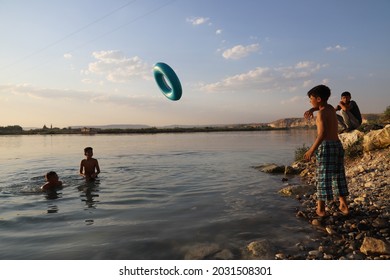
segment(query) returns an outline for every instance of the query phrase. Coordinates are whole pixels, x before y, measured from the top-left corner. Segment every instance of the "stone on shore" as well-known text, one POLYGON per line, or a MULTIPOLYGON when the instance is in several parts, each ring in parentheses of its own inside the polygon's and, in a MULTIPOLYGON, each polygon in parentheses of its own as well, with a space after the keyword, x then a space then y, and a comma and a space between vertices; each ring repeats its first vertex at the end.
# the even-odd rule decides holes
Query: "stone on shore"
POLYGON ((315 192, 315 187, 311 185, 289 185, 279 190, 279 194, 283 195, 284 196, 302 196, 305 194, 311 194, 315 192))
POLYGON ((390 255, 390 244, 385 242, 382 240, 371 237, 365 237, 362 244, 360 248, 360 252, 364 253, 366 255, 390 255))
POLYGON ((276 250, 275 248, 269 241, 265 240, 259 240, 251 242, 247 247, 247 250, 250 252, 251 256, 257 259, 261 259, 266 260, 274 259, 276 254, 276 250))

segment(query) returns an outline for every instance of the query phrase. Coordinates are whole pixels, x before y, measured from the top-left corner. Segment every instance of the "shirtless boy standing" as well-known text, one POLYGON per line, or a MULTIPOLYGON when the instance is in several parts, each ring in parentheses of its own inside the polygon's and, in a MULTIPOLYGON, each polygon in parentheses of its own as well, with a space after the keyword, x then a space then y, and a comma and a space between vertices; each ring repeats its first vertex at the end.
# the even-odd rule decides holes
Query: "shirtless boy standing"
POLYGON ((97 159, 93 158, 93 148, 91 147, 87 147, 84 149, 84 153, 87 159, 83 159, 80 164, 80 174, 88 180, 92 179, 92 180, 96 178, 100 172, 100 168, 97 159))
MULTIPOLYGON (((317 207, 316 212, 318 216, 322 217, 326 215, 325 208, 325 201, 332 201, 334 196, 339 198, 339 210, 346 216, 349 212, 346 197, 349 194, 345 175, 344 162, 344 150, 341 142, 338 137, 338 122, 335 108, 327 103, 331 93, 329 88, 324 85, 318 85, 310 90, 307 94, 314 109, 318 112, 316 120, 317 132, 317 136, 311 148, 305 153, 304 158, 309 161, 315 152, 317 163, 316 173, 317 177, 317 207)), ((307 117, 306 112, 304 117, 307 117)))

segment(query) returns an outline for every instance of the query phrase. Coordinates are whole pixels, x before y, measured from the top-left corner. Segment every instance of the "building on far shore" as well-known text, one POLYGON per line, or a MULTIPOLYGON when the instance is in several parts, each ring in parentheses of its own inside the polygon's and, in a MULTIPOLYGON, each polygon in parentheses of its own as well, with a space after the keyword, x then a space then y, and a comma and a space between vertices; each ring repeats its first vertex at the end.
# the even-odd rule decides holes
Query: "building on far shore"
POLYGON ((80 129, 81 133, 84 134, 94 134, 97 132, 92 128, 84 127, 80 129))

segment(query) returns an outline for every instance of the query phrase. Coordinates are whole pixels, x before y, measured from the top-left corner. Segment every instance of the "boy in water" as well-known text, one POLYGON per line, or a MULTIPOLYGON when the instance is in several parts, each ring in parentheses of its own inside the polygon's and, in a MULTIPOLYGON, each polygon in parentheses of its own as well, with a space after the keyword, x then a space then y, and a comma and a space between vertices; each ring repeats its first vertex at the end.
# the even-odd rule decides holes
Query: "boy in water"
POLYGON ((305 153, 304 158, 309 161, 314 153, 316 153, 317 167, 316 171, 317 177, 317 207, 316 212, 318 216, 322 217, 326 215, 325 210, 325 201, 333 200, 334 196, 339 197, 339 210, 346 216, 349 212, 346 197, 349 193, 345 176, 344 161, 344 150, 341 142, 338 137, 338 122, 335 108, 327 103, 331 93, 329 88, 324 85, 318 85, 310 90, 307 94, 309 97, 314 110, 318 112, 316 120, 317 132, 317 136, 311 148, 305 153))
POLYGON ((42 191, 51 191, 56 189, 57 188, 62 187, 62 183, 63 182, 59 181, 59 178, 55 171, 49 171, 45 176, 45 178, 47 182, 41 188, 42 191))
POLYGON ((96 178, 100 172, 100 168, 97 159, 93 158, 93 148, 91 147, 87 147, 84 149, 84 153, 87 159, 83 159, 80 164, 80 175, 84 177, 88 180, 92 180, 96 178))

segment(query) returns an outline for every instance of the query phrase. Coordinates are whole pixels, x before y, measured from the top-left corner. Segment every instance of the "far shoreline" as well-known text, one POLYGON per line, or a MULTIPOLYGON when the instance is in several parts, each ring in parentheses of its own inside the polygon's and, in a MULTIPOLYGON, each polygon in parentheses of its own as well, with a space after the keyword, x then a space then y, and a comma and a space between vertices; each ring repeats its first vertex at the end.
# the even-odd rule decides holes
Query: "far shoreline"
POLYGON ((149 134, 172 133, 201 133, 224 132, 234 132, 257 131, 303 130, 311 130, 315 128, 311 127, 299 127, 294 128, 284 127, 273 127, 266 125, 261 126, 241 125, 236 125, 232 126, 221 127, 215 126, 195 127, 187 128, 183 127, 163 128, 156 128, 158 127, 128 129, 118 128, 109 128, 105 129, 97 128, 62 128, 64 129, 56 128, 49 128, 25 130, 20 130, 0 131, 0 136, 3 135, 86 135, 109 134, 149 134))

